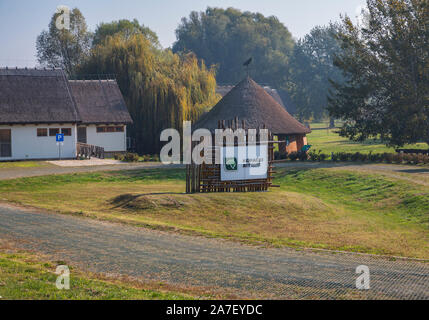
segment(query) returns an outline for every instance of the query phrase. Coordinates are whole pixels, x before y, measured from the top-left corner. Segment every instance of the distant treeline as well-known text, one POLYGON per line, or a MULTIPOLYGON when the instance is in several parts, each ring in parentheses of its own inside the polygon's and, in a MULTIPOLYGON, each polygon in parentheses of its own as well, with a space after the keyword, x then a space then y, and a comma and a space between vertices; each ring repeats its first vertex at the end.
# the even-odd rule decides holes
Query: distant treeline
POLYGON ((160 134, 163 129, 170 128, 181 129, 183 120, 196 120, 220 99, 215 92, 216 84, 214 68, 207 68, 203 61, 199 61, 194 54, 175 54, 169 49, 162 49, 154 32, 134 21, 123 20, 99 25, 93 34, 87 30, 84 17, 78 9, 73 9, 71 13, 71 30, 58 30, 55 26, 57 14, 53 15, 48 31, 43 31, 37 41, 39 61, 50 66, 63 67, 71 77, 77 78, 95 74, 114 74, 134 122, 129 131, 136 144, 136 151, 142 154, 156 154, 160 148, 160 134))
POLYGON ((83 16, 77 8, 72 10, 70 31, 55 28, 56 14, 52 17, 48 30, 41 33, 37 40, 37 50, 40 63, 63 68, 71 75, 94 73, 115 73, 135 123, 131 129, 131 135, 136 139, 138 152, 151 153, 159 151, 159 132, 166 127, 180 128, 183 119, 195 120, 217 102, 219 98, 215 93, 216 83, 235 84, 245 77, 244 61, 251 57, 250 74, 257 82, 269 85, 279 90, 288 103, 293 103, 299 120, 319 120, 328 116, 342 120, 341 134, 355 140, 362 140, 372 137, 380 137, 386 144, 399 146, 420 141, 429 142, 429 74, 428 70, 429 34, 429 0, 368 0, 357 26, 346 16, 339 22, 313 28, 307 36, 295 41, 286 26, 275 17, 266 17, 259 13, 243 12, 236 9, 207 8, 204 12, 193 12, 182 20, 176 31, 177 40, 171 49, 161 49, 156 33, 135 20, 123 20, 100 24, 93 33, 88 30, 83 16))

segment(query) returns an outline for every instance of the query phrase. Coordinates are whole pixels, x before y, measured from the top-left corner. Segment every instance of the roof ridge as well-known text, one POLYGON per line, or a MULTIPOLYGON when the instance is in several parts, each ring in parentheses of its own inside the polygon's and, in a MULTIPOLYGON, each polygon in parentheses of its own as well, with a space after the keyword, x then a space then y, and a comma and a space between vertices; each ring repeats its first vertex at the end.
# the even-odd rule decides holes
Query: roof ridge
POLYGON ((216 129, 219 120, 233 119, 237 117, 246 121, 250 127, 260 127, 265 125, 275 134, 304 134, 312 132, 286 111, 286 109, 280 104, 262 87, 249 76, 247 76, 234 86, 210 111, 200 118, 195 125, 195 128, 204 128, 212 130, 216 129))

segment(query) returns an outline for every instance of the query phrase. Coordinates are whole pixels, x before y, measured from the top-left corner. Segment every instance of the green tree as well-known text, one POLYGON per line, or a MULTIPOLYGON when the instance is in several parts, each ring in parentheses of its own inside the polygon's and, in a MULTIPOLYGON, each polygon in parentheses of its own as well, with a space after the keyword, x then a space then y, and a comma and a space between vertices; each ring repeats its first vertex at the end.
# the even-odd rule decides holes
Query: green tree
POLYGON ((107 36, 103 42, 92 49, 90 57, 79 71, 85 74, 115 74, 120 88, 134 122, 131 128, 131 134, 136 140, 138 153, 158 153, 161 147, 160 134, 163 129, 170 128, 182 129, 182 120, 195 121, 199 116, 219 100, 215 92, 216 84, 214 69, 208 69, 192 54, 179 56, 170 50, 161 50, 149 39, 142 34, 135 34, 125 38, 120 32, 112 36, 107 36))
POLYGON ((294 53, 291 59, 290 68, 289 89, 292 98, 297 107, 297 116, 302 119, 311 119, 309 118, 321 119, 327 115, 328 98, 328 94, 332 87, 329 81, 330 79, 339 83, 343 83, 343 76, 341 70, 334 65, 334 57, 342 52, 337 36, 340 26, 332 23, 325 27, 319 26, 312 29, 308 35, 298 41, 294 49, 294 53))
POLYGON ((143 34, 147 38, 156 46, 160 47, 159 41, 156 33, 149 28, 143 25, 140 25, 137 19, 135 19, 132 21, 125 19, 117 21, 113 21, 109 23, 100 23, 97 27, 94 33, 93 46, 99 45, 105 40, 107 36, 112 36, 118 33, 121 33, 123 37, 128 38, 135 34, 143 34))
POLYGON ((177 41, 173 45, 173 52, 185 52, 192 51, 208 65, 217 65, 217 80, 221 83, 236 83, 244 78, 245 72, 243 64, 249 57, 253 57, 253 62, 251 66, 251 76, 260 83, 266 83, 278 88, 285 83, 288 73, 288 62, 294 46, 294 41, 288 29, 274 16, 266 17, 259 13, 243 12, 232 8, 224 9, 208 7, 204 12, 192 12, 188 18, 183 18, 176 32, 177 41))
POLYGON ((55 13, 52 17, 47 31, 45 30, 37 37, 36 46, 38 60, 40 64, 50 67, 58 67, 64 69, 69 75, 73 74, 77 67, 82 63, 89 53, 91 42, 91 33, 88 31, 85 19, 79 9, 75 8, 70 12, 70 30, 56 28, 56 21, 60 13, 55 13))
POLYGON ((355 26, 348 17, 344 17, 342 30, 339 34, 344 52, 334 62, 347 76, 347 80, 344 84, 333 82, 335 89, 329 101, 329 110, 332 116, 342 118, 345 122, 340 133, 354 140, 362 140, 372 137, 379 137, 389 145, 399 146, 420 141, 429 141, 429 0, 367 0, 368 12, 364 26, 355 26))

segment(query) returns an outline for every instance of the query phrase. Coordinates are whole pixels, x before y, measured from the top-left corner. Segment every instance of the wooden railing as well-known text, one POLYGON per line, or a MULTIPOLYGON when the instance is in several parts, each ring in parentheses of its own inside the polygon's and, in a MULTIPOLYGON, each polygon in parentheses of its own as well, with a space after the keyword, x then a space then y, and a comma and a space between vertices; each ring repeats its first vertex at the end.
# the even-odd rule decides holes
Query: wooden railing
POLYGON ((104 148, 102 147, 87 144, 78 142, 77 145, 77 156, 78 158, 82 157, 90 159, 92 157, 101 158, 99 159, 104 159, 104 148))

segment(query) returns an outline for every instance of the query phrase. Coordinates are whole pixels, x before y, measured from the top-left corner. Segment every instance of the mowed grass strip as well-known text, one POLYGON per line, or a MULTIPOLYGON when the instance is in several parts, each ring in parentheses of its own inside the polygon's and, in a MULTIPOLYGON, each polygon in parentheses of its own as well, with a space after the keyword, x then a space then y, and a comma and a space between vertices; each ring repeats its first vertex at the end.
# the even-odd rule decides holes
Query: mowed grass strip
MULTIPOLYGON (((329 154, 332 152, 341 152, 356 153, 354 152, 367 153, 371 152, 374 153, 395 153, 395 148, 385 146, 380 140, 369 139, 363 142, 358 142, 352 141, 345 137, 341 137, 338 133, 339 129, 327 129, 327 124, 317 123, 311 124, 312 132, 306 136, 308 136, 308 143, 312 146, 312 150, 320 150, 324 153, 329 154)), ((418 143, 411 145, 405 145, 404 148, 411 149, 429 149, 429 146, 425 143, 418 143)))
POLYGON ((5 169, 22 168, 26 168, 43 167, 50 166, 47 162, 39 161, 19 161, 5 162, 1 162, 0 160, 0 169, 5 169))
POLYGON ((276 184, 280 184, 282 188, 262 193, 220 193, 187 195, 183 193, 185 187, 184 170, 170 169, 153 169, 149 170, 79 174, 25 178, 0 182, 0 200, 4 200, 65 213, 159 229, 235 240, 261 245, 324 248, 422 258, 429 258, 428 236, 429 196, 427 187, 392 179, 378 175, 325 169, 299 170, 278 169, 276 184))
POLYGON ((106 280, 101 279, 94 275, 78 271, 70 267, 70 290, 59 290, 56 286, 56 280, 58 276, 55 272, 57 264, 63 264, 63 262, 56 263, 48 261, 44 261, 39 258, 27 253, 10 253, 0 249, 0 300, 16 300, 35 299, 46 300, 50 299, 55 300, 61 300, 65 299, 70 300, 93 300, 104 299, 113 300, 118 299, 161 300, 193 299, 191 296, 184 294, 154 290, 142 289, 137 286, 133 286, 129 283, 121 283, 120 281, 106 280))

